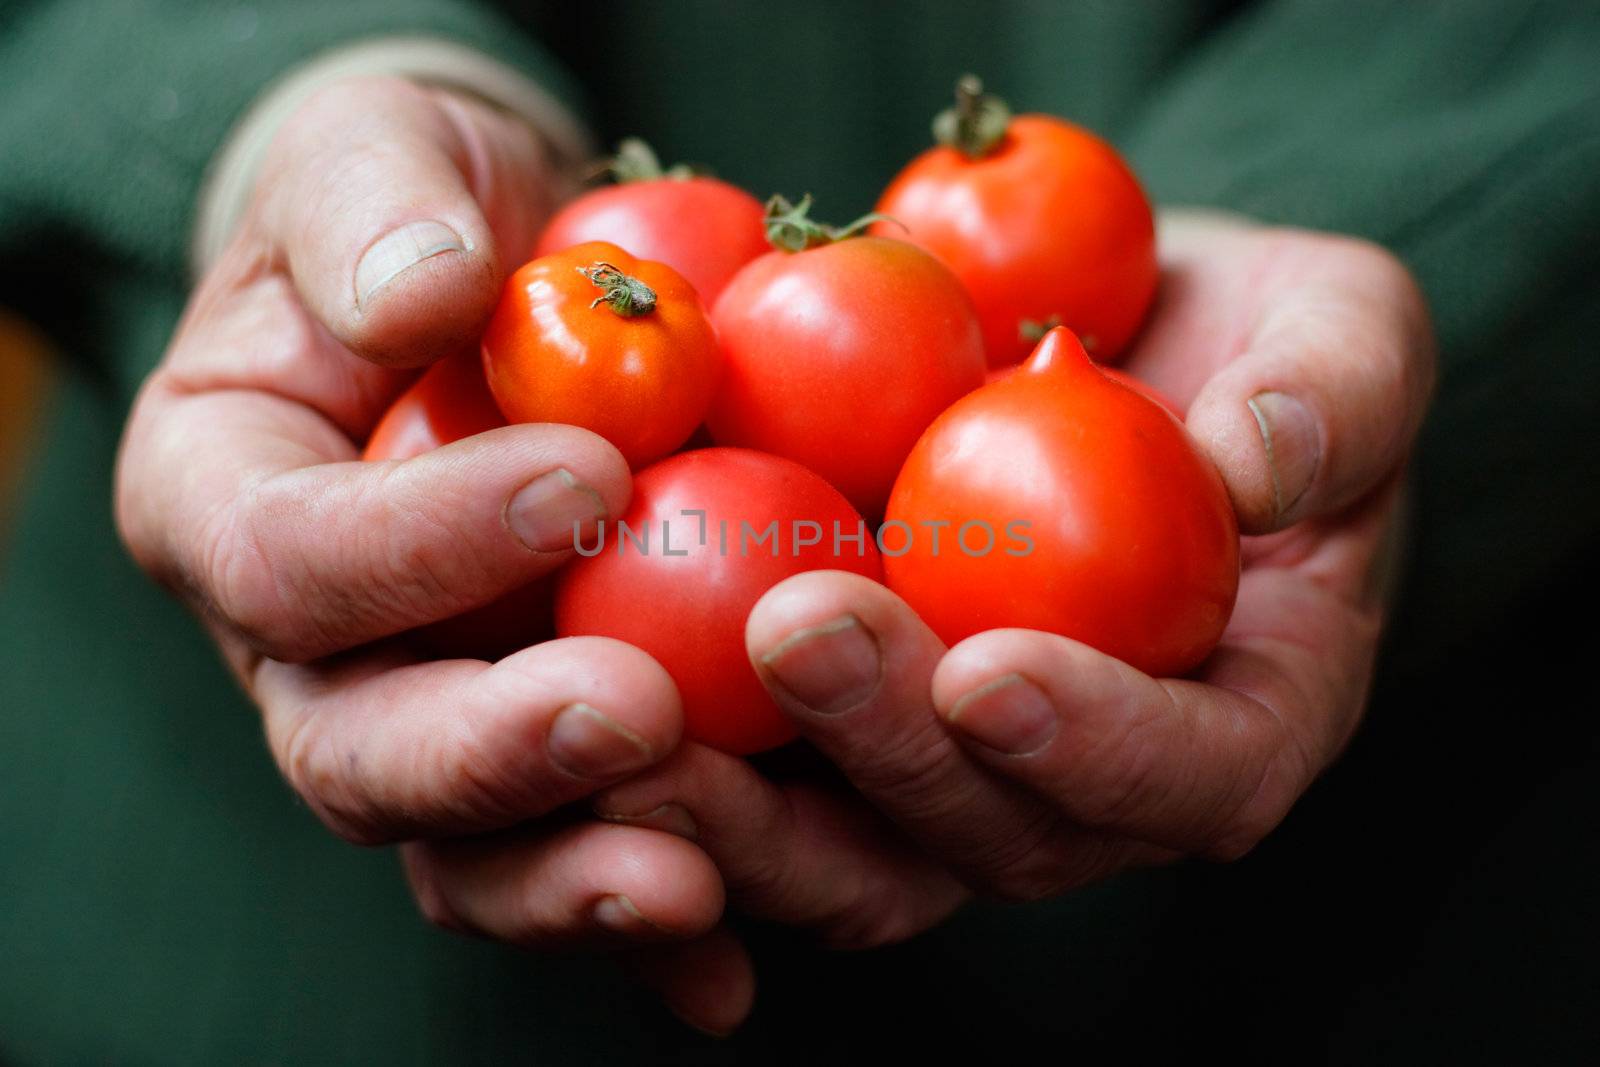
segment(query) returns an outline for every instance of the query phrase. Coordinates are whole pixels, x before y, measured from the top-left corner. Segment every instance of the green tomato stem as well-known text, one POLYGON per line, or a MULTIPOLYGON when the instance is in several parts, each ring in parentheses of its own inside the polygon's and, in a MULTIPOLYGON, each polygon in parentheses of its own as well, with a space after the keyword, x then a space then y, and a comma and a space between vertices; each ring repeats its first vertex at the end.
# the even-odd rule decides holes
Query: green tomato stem
POLYGON ((603 292, 590 303, 591 309, 605 302, 616 315, 628 318, 649 314, 656 308, 657 298, 655 291, 637 279, 627 275, 611 264, 601 261, 586 268, 580 267, 575 269, 603 292))
POLYGON ((955 91, 956 101, 955 106, 939 113, 932 123, 933 136, 938 143, 958 150, 970 159, 980 159, 994 151, 1006 135, 1012 115, 1010 109, 1001 98, 984 92, 982 81, 976 75, 966 74, 958 80, 955 91))

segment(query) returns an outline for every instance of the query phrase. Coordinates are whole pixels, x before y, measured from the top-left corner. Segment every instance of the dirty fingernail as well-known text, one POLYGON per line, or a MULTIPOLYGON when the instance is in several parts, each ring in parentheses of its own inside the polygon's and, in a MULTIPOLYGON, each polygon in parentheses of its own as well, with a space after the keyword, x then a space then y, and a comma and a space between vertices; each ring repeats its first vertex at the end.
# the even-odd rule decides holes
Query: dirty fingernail
POLYGON ((602 897, 594 906, 592 914, 597 924, 611 931, 632 936, 665 932, 662 928, 645 917, 627 896, 618 894, 602 897))
POLYGON ((534 551, 547 552, 571 549, 578 544, 592 544, 594 527, 606 514, 606 505, 597 492, 581 482, 567 469, 557 468, 534 479, 515 493, 507 503, 506 520, 511 529, 526 546, 534 551))
POLYGON ((1310 487, 1320 462, 1320 438, 1316 421, 1309 409, 1298 399, 1282 392, 1262 392, 1246 401, 1256 420, 1269 465, 1273 486, 1275 515, 1280 518, 1290 511, 1310 487))
POLYGON ((772 678, 795 701, 811 711, 825 715, 838 714, 860 705, 877 689, 882 673, 881 655, 876 639, 854 615, 845 615, 829 622, 796 631, 760 658, 772 678))
POLYGON ((435 220, 422 220, 408 223, 396 228, 375 241, 362 256, 356 268, 354 281, 358 308, 364 310, 369 301, 387 284, 419 262, 445 252, 462 252, 470 250, 470 243, 449 226, 435 220))
POLYGON ((1058 718, 1050 701, 1038 687, 1019 674, 1011 673, 995 679, 965 694, 952 706, 946 721, 976 742, 1005 755, 1025 755, 1042 749, 1053 737, 1058 727, 1058 718))
POLYGON ((644 813, 635 815, 623 814, 613 810, 603 810, 606 806, 598 802, 594 806, 595 814, 606 821, 668 832, 692 841, 698 838, 698 827, 691 813, 682 805, 675 802, 664 803, 644 813))
POLYGON ((581 778, 605 778, 618 776, 648 766, 655 758, 648 743, 636 733, 586 704, 575 703, 561 710, 551 724, 547 740, 547 749, 552 761, 569 773, 581 778))

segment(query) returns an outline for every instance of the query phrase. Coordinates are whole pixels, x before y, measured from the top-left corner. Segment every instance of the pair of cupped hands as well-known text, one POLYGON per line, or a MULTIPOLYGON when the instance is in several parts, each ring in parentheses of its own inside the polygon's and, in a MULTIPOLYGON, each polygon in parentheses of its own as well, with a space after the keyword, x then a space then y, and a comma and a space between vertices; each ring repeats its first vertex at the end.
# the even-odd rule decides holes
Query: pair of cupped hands
POLYGON ((403 462, 359 463, 358 449, 380 414, 426 362, 472 341, 550 209, 560 184, 533 130, 474 98, 394 79, 339 82, 314 96, 277 133, 239 230, 197 287, 170 347, 137 399, 119 456, 116 519, 137 561, 192 602, 262 715, 269 747, 290 784, 334 833, 364 845, 397 842, 419 909, 435 923, 525 946, 618 948, 682 1019, 714 1033, 731 1031, 751 1009, 755 979, 748 952, 722 922, 725 910, 812 929, 828 945, 861 948, 900 940, 942 921, 972 895, 1043 898, 1127 868, 1190 856, 1237 858, 1270 831, 1346 742, 1363 711, 1398 541, 1402 473, 1433 385, 1433 343, 1424 303, 1403 266, 1360 240, 1196 213, 1167 212, 1160 232, 1164 276, 1157 308, 1123 366, 1186 406, 1188 427, 1221 471, 1246 536, 1238 604, 1219 649, 1187 679, 1156 679, 1062 636, 1019 630, 988 631, 947 649, 890 590, 857 576, 823 571, 792 577, 765 595, 747 621, 748 654, 773 696, 840 778, 773 781, 745 761, 682 740, 679 702, 669 675, 643 652, 609 638, 564 638, 495 661, 421 659, 393 635, 477 607, 558 567, 571 556, 573 524, 622 515, 631 493, 627 464, 602 438, 566 425, 511 425, 403 462))

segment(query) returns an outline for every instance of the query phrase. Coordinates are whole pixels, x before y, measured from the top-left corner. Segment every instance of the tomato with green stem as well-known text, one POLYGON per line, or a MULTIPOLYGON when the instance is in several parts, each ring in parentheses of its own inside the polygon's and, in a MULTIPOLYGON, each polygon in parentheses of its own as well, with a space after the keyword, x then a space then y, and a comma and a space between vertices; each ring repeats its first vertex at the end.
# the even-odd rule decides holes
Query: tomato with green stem
POLYGON ((565 423, 591 430, 612 442, 635 470, 673 451, 685 442, 704 418, 718 376, 721 358, 715 335, 694 287, 668 265, 636 258, 613 244, 591 241, 533 260, 512 274, 481 341, 487 383, 499 408, 509 421, 565 423))
POLYGON ((684 276, 694 286, 708 306, 716 300, 729 279, 747 262, 766 252, 761 201, 738 187, 681 165, 663 169, 653 151, 641 139, 624 139, 609 167, 618 184, 585 192, 556 213, 538 239, 534 254, 541 257, 577 244, 601 240, 623 247, 638 258, 666 263, 684 276))
MULTIPOLYGON (((1154 298, 1159 278, 1153 212, 1136 176, 1112 146, 1082 128, 1049 115, 1013 115, 1001 100, 984 92, 978 79, 967 75, 957 86, 957 107, 940 115, 933 126, 938 144, 915 158, 895 177, 880 199, 876 210, 903 225, 905 238, 930 251, 953 271, 972 295, 982 326, 989 363, 998 367, 1019 362, 1049 327, 1062 324, 1073 330, 1099 361, 1116 359, 1137 331, 1154 298)), ((874 232, 900 233, 881 223, 874 232)))
POLYGON ((718 444, 755 448, 795 460, 823 476, 868 517, 879 516, 897 471, 923 429, 952 402, 981 384, 984 371, 982 341, 971 301, 952 273, 920 248, 896 239, 860 235, 873 216, 840 230, 809 218, 810 198, 795 205, 775 196, 768 206, 767 227, 774 249, 747 266, 731 282, 711 312, 724 352, 724 375, 706 421, 710 434, 718 444))

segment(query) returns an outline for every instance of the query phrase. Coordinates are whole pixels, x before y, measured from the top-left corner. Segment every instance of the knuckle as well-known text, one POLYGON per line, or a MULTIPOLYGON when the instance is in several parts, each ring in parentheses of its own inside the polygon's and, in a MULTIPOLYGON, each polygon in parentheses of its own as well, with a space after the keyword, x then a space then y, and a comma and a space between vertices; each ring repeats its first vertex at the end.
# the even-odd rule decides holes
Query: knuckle
POLYGON ((255 650, 283 662, 302 662, 324 651, 313 622, 304 611, 293 609, 285 596, 269 553, 262 541, 255 517, 266 503, 258 499, 259 489, 247 489, 237 504, 217 509, 201 526, 195 541, 192 584, 199 594, 203 610, 232 629, 255 650))
POLYGON ((1077 756, 1072 774, 1082 785, 1072 794, 1073 814, 1082 822, 1092 826, 1118 824, 1137 811, 1159 801, 1156 785, 1164 769, 1162 757, 1166 747, 1158 742, 1163 729, 1158 712, 1143 711, 1132 715, 1115 717, 1115 725, 1098 738, 1073 748, 1077 756))
POLYGON ((1082 854, 1063 845, 1064 820, 1055 813, 1043 809, 1015 834, 1008 835, 968 865, 968 879, 989 894, 1011 901, 1036 901, 1060 894, 1081 880, 1082 854))
POLYGON ((363 790, 352 787, 352 778, 359 773, 359 760, 354 751, 344 756, 333 750, 327 731, 319 729, 314 711, 301 714, 284 743, 280 763, 286 780, 329 830, 347 842, 361 846, 373 846, 388 843, 393 837, 384 831, 373 805, 363 790))
POLYGON ((1298 798, 1303 784, 1310 780, 1310 756, 1302 746, 1286 735, 1275 749, 1275 755, 1265 762, 1255 787, 1241 794, 1241 800, 1221 819, 1209 845, 1203 852, 1208 859, 1230 862, 1243 858, 1280 825, 1298 798))

